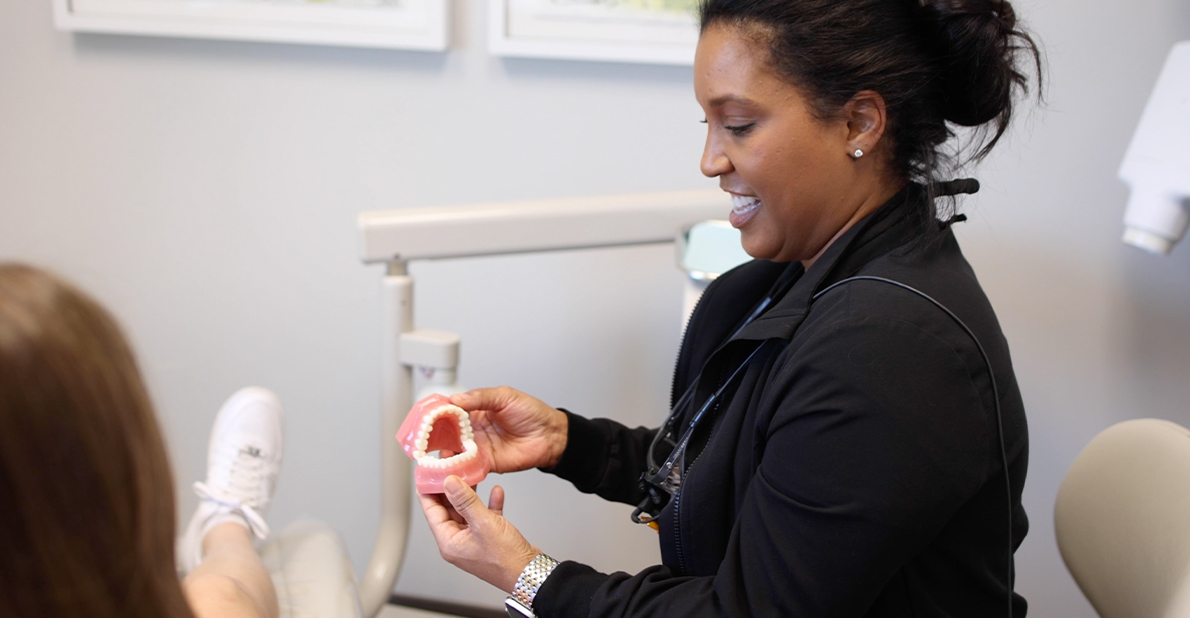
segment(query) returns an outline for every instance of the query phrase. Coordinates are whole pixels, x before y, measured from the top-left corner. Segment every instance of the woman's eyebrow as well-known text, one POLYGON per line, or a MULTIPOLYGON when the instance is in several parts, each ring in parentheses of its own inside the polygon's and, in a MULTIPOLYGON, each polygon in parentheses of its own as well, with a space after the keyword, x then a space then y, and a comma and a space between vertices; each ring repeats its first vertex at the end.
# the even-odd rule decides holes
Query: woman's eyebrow
POLYGON ((730 103, 736 103, 744 105, 752 105, 755 103, 750 99, 738 95, 728 94, 711 99, 708 104, 713 107, 720 107, 725 104, 730 103))

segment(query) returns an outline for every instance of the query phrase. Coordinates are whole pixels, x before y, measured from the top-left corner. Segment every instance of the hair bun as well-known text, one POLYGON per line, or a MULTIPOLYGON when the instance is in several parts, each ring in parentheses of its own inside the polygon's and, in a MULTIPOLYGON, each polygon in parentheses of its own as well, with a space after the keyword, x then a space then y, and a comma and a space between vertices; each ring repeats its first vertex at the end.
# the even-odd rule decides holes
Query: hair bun
POLYGON ((1006 127, 1011 111, 1014 85, 1027 90, 1027 78, 1016 68, 1016 52, 1024 47, 1036 53, 1036 47, 1031 39, 1018 29, 1015 12, 1008 0, 922 0, 922 11, 935 31, 936 53, 941 74, 942 109, 945 119, 960 126, 978 126, 995 120, 998 128, 1006 127))

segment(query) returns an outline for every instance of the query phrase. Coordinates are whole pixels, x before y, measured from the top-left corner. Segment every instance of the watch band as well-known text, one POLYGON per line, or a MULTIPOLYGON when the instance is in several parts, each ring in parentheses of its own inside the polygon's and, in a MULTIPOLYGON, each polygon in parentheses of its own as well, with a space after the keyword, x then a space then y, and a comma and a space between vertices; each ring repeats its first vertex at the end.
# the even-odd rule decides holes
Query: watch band
POLYGON ((512 597, 507 597, 505 601, 505 610, 509 618, 536 618, 535 612, 531 609, 520 604, 512 597))
POLYGON ((539 553, 525 568, 516 581, 512 594, 508 601, 513 601, 522 608, 532 610, 534 600, 540 587, 553 570, 558 566, 559 562, 543 553, 539 553))

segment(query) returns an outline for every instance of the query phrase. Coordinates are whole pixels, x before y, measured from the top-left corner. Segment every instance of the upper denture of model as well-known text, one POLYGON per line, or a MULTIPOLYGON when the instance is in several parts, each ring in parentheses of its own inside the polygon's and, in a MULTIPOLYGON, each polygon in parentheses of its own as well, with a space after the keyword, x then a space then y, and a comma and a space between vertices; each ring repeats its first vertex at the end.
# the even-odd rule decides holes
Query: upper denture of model
POLYGON ((451 475, 458 476, 470 485, 475 486, 485 478, 491 468, 489 458, 475 443, 469 416, 464 410, 450 403, 449 398, 435 393, 417 402, 408 414, 396 437, 407 455, 417 463, 414 476, 418 492, 422 494, 444 493, 443 482, 451 475), (445 452, 455 453, 448 457, 439 457, 445 452))

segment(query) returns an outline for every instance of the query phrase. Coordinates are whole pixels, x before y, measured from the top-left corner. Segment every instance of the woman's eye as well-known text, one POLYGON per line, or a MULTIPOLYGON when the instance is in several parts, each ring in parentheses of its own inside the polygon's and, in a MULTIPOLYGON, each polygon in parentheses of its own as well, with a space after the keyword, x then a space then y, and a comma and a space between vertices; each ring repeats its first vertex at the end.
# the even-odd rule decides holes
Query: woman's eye
POLYGON ((723 128, 736 136, 742 136, 748 133, 753 128, 756 123, 755 122, 751 122, 740 125, 723 125, 723 128))

